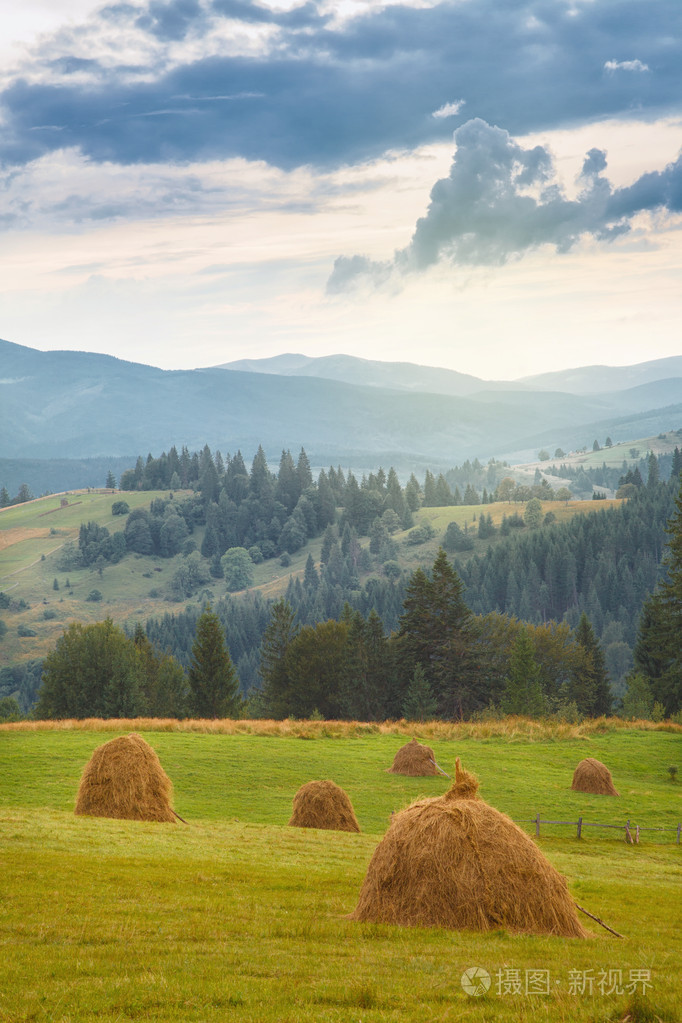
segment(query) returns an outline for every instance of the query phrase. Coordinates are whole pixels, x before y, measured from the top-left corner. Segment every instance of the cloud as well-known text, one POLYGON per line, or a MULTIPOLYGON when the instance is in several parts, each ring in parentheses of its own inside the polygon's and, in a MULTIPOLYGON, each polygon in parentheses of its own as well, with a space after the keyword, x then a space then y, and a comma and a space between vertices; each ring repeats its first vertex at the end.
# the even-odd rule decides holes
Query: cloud
POLYGON ((458 100, 458 101, 447 103, 442 106, 438 109, 432 112, 432 117, 437 118, 448 118, 457 115, 465 104, 465 100, 458 100))
POLYGON ((533 248, 549 244, 559 252, 567 252, 585 234, 606 242, 630 231, 630 221, 638 212, 662 209, 672 213, 682 211, 682 156, 663 171, 644 175, 630 187, 614 190, 603 173, 607 166, 605 153, 595 147, 586 154, 579 180, 580 191, 575 199, 568 199, 556 182, 552 156, 545 147, 524 148, 506 131, 475 118, 461 126, 454 134, 456 149, 449 175, 432 186, 427 214, 418 220, 410 244, 386 262, 375 262, 359 256, 337 258, 326 290, 335 294, 365 280, 375 285, 401 274, 422 272, 442 261, 460 265, 501 265, 533 248))
POLYGON ((623 61, 609 60, 604 64, 604 68, 608 73, 613 73, 619 70, 630 72, 649 72, 650 68, 644 63, 638 59, 623 61))
POLYGON ((84 24, 44 40, 19 70, 5 73, 0 91, 0 163, 20 165, 66 146, 76 146, 89 159, 129 164, 164 161, 177 163, 239 156, 288 169, 307 165, 330 168, 372 159, 391 149, 403 149, 450 138, 450 118, 458 112, 462 100, 444 102, 444 96, 466 96, 467 110, 489 123, 503 124, 514 135, 618 115, 649 117, 678 109, 682 85, 682 4, 677 0, 622 1, 574 5, 536 0, 445 0, 426 7, 395 4, 359 8, 362 13, 334 20, 325 8, 309 1, 284 11, 244 0, 145 0, 108 5, 84 24), (613 52, 636 52, 637 60, 615 61, 613 52), (192 116, 174 97, 193 96, 192 116), (244 99, 207 103, 209 97, 240 96, 244 99), (41 125, 52 125, 60 131, 35 131, 41 125), (632 73, 653 67, 657 74, 632 73))

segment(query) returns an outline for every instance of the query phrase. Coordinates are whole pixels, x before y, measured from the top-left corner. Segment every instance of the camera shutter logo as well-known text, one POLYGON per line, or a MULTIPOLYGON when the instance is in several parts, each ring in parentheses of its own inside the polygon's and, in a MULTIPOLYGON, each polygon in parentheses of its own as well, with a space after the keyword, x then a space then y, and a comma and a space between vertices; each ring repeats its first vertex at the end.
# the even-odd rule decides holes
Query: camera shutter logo
POLYGON ((491 978, 488 972, 482 967, 471 967, 464 972, 461 978, 461 985, 464 991, 471 996, 477 997, 486 994, 491 985, 491 978))

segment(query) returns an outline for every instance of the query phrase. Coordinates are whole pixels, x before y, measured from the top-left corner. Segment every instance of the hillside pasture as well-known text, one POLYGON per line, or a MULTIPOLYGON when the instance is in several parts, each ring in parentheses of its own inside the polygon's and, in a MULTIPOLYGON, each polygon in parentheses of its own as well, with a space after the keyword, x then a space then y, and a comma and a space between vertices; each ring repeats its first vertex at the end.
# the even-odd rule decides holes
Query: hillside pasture
MULTIPOLYGON (((175 785, 175 808, 189 824, 168 825, 74 817, 73 808, 79 777, 93 750, 118 730, 110 721, 107 733, 87 728, 0 728, 0 887, 2 891, 0 1020, 55 1020, 262 1021, 502 1021, 542 1019, 580 1023, 614 1020, 678 1020, 682 1009, 676 942, 682 920, 679 892, 682 862, 674 832, 643 835, 640 845, 626 845, 621 832, 593 829, 578 841, 574 828, 544 828, 537 843, 565 877, 575 900, 625 936, 622 941, 585 917, 591 936, 587 940, 357 924, 349 921, 371 854, 395 811, 422 795, 441 795, 450 786, 447 777, 409 778, 386 773, 396 751, 411 735, 407 726, 316 723, 314 731, 285 722, 286 735, 266 724, 239 722, 240 732, 179 731, 142 731, 175 785), (293 796, 302 782, 330 777, 349 793, 361 828, 359 835, 287 827, 293 796), (489 972, 491 988, 480 997, 467 994, 460 983, 464 971, 477 967, 489 972)), ((433 747, 439 765, 452 774, 455 755, 480 777, 482 797, 509 816, 611 821, 624 819, 670 827, 682 813, 681 787, 666 772, 682 749, 679 729, 612 728, 533 737, 520 723, 509 734, 417 728, 411 732, 433 747), (572 768, 586 754, 607 762, 623 796, 617 800, 570 792, 572 768)), ((121 721, 120 735, 135 724, 121 721)))
MULTIPOLYGON (((129 554, 118 564, 104 566, 101 573, 92 567, 66 571, 58 568, 60 551, 66 542, 77 542, 81 523, 92 521, 107 528, 112 534, 125 528, 126 516, 112 516, 111 507, 116 500, 125 499, 131 508, 148 508, 153 499, 168 496, 167 492, 139 492, 81 491, 54 495, 0 510, 0 587, 14 602, 23 601, 29 606, 19 611, 0 610, 9 630, 0 647, 0 666, 46 656, 71 620, 91 623, 110 617, 116 624, 131 624, 175 612, 187 602, 216 601, 227 593, 224 581, 209 578, 191 598, 179 604, 168 596, 168 585, 183 560, 182 553, 172 558, 129 554), (18 636, 20 625, 31 630, 36 636, 18 636), (94 589, 102 595, 99 601, 87 600, 94 589), (53 589, 55 578, 60 589, 53 589)), ((472 528, 477 551, 482 551, 495 540, 477 540, 477 521, 482 511, 490 515, 497 526, 505 515, 523 512, 523 505, 500 503, 488 505, 423 508, 415 515, 415 525, 428 522, 436 534, 424 544, 413 545, 408 542, 408 529, 393 534, 399 546, 398 560, 404 571, 411 572, 420 566, 431 567, 450 521, 472 528)), ((253 566, 253 590, 258 590, 267 598, 277 599, 285 593, 290 577, 302 577, 309 553, 318 565, 323 540, 318 536, 290 557, 290 565, 284 568, 277 557, 253 566)), ((559 521, 596 509, 594 502, 544 502, 542 512, 553 511, 559 521)), ((205 527, 197 526, 191 538, 200 549, 205 527)), ((360 542, 366 546, 370 540, 365 536, 360 542)), ((614 502, 600 502, 600 508, 614 502)))

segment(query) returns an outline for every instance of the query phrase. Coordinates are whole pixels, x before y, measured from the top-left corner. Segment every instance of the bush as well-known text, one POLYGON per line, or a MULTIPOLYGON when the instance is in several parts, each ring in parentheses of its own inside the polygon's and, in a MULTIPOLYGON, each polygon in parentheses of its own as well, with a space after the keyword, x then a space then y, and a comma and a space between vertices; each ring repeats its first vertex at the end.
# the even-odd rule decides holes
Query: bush
POLYGON ((58 613, 53 609, 47 608, 43 610, 43 619, 47 620, 51 620, 56 618, 58 613))
POLYGON ((20 624, 17 629, 17 635, 23 638, 30 637, 34 637, 38 634, 35 630, 24 624, 20 624))
POLYGON ((0 698, 0 721, 5 722, 18 721, 21 717, 21 711, 17 700, 13 697, 8 696, 0 698))
POLYGON ((408 533, 406 542, 411 545, 419 545, 425 543, 436 535, 432 526, 427 521, 419 526, 416 527, 408 533))
POLYGON ((443 541, 443 546, 447 552, 462 552, 474 549, 475 545, 474 540, 469 534, 464 532, 459 525, 455 521, 451 521, 447 527, 443 541))
POLYGON ((103 598, 102 592, 97 589, 95 589, 90 591, 90 592, 85 599, 89 602, 100 602, 103 598))
POLYGON ((113 503, 111 510, 113 516, 121 515, 125 515, 129 513, 129 506, 127 502, 123 500, 120 500, 113 503))

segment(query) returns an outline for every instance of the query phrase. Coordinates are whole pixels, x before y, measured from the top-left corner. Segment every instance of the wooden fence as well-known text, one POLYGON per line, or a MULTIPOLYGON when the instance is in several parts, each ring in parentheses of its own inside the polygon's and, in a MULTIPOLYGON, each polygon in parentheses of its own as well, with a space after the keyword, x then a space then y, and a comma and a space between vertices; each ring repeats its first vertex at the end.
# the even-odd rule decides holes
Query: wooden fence
POLYGON ((515 823, 529 823, 535 825, 535 834, 539 838, 541 824, 564 825, 575 827, 577 831, 577 837, 581 838, 583 828, 602 828, 618 830, 624 832, 625 841, 634 844, 639 843, 641 832, 671 832, 676 834, 676 844, 681 845, 682 822, 678 823, 676 827, 647 827, 631 823, 630 819, 623 824, 614 824, 594 823, 585 821, 582 816, 573 822, 549 820, 542 820, 539 813, 534 818, 528 819, 516 820, 515 823))

